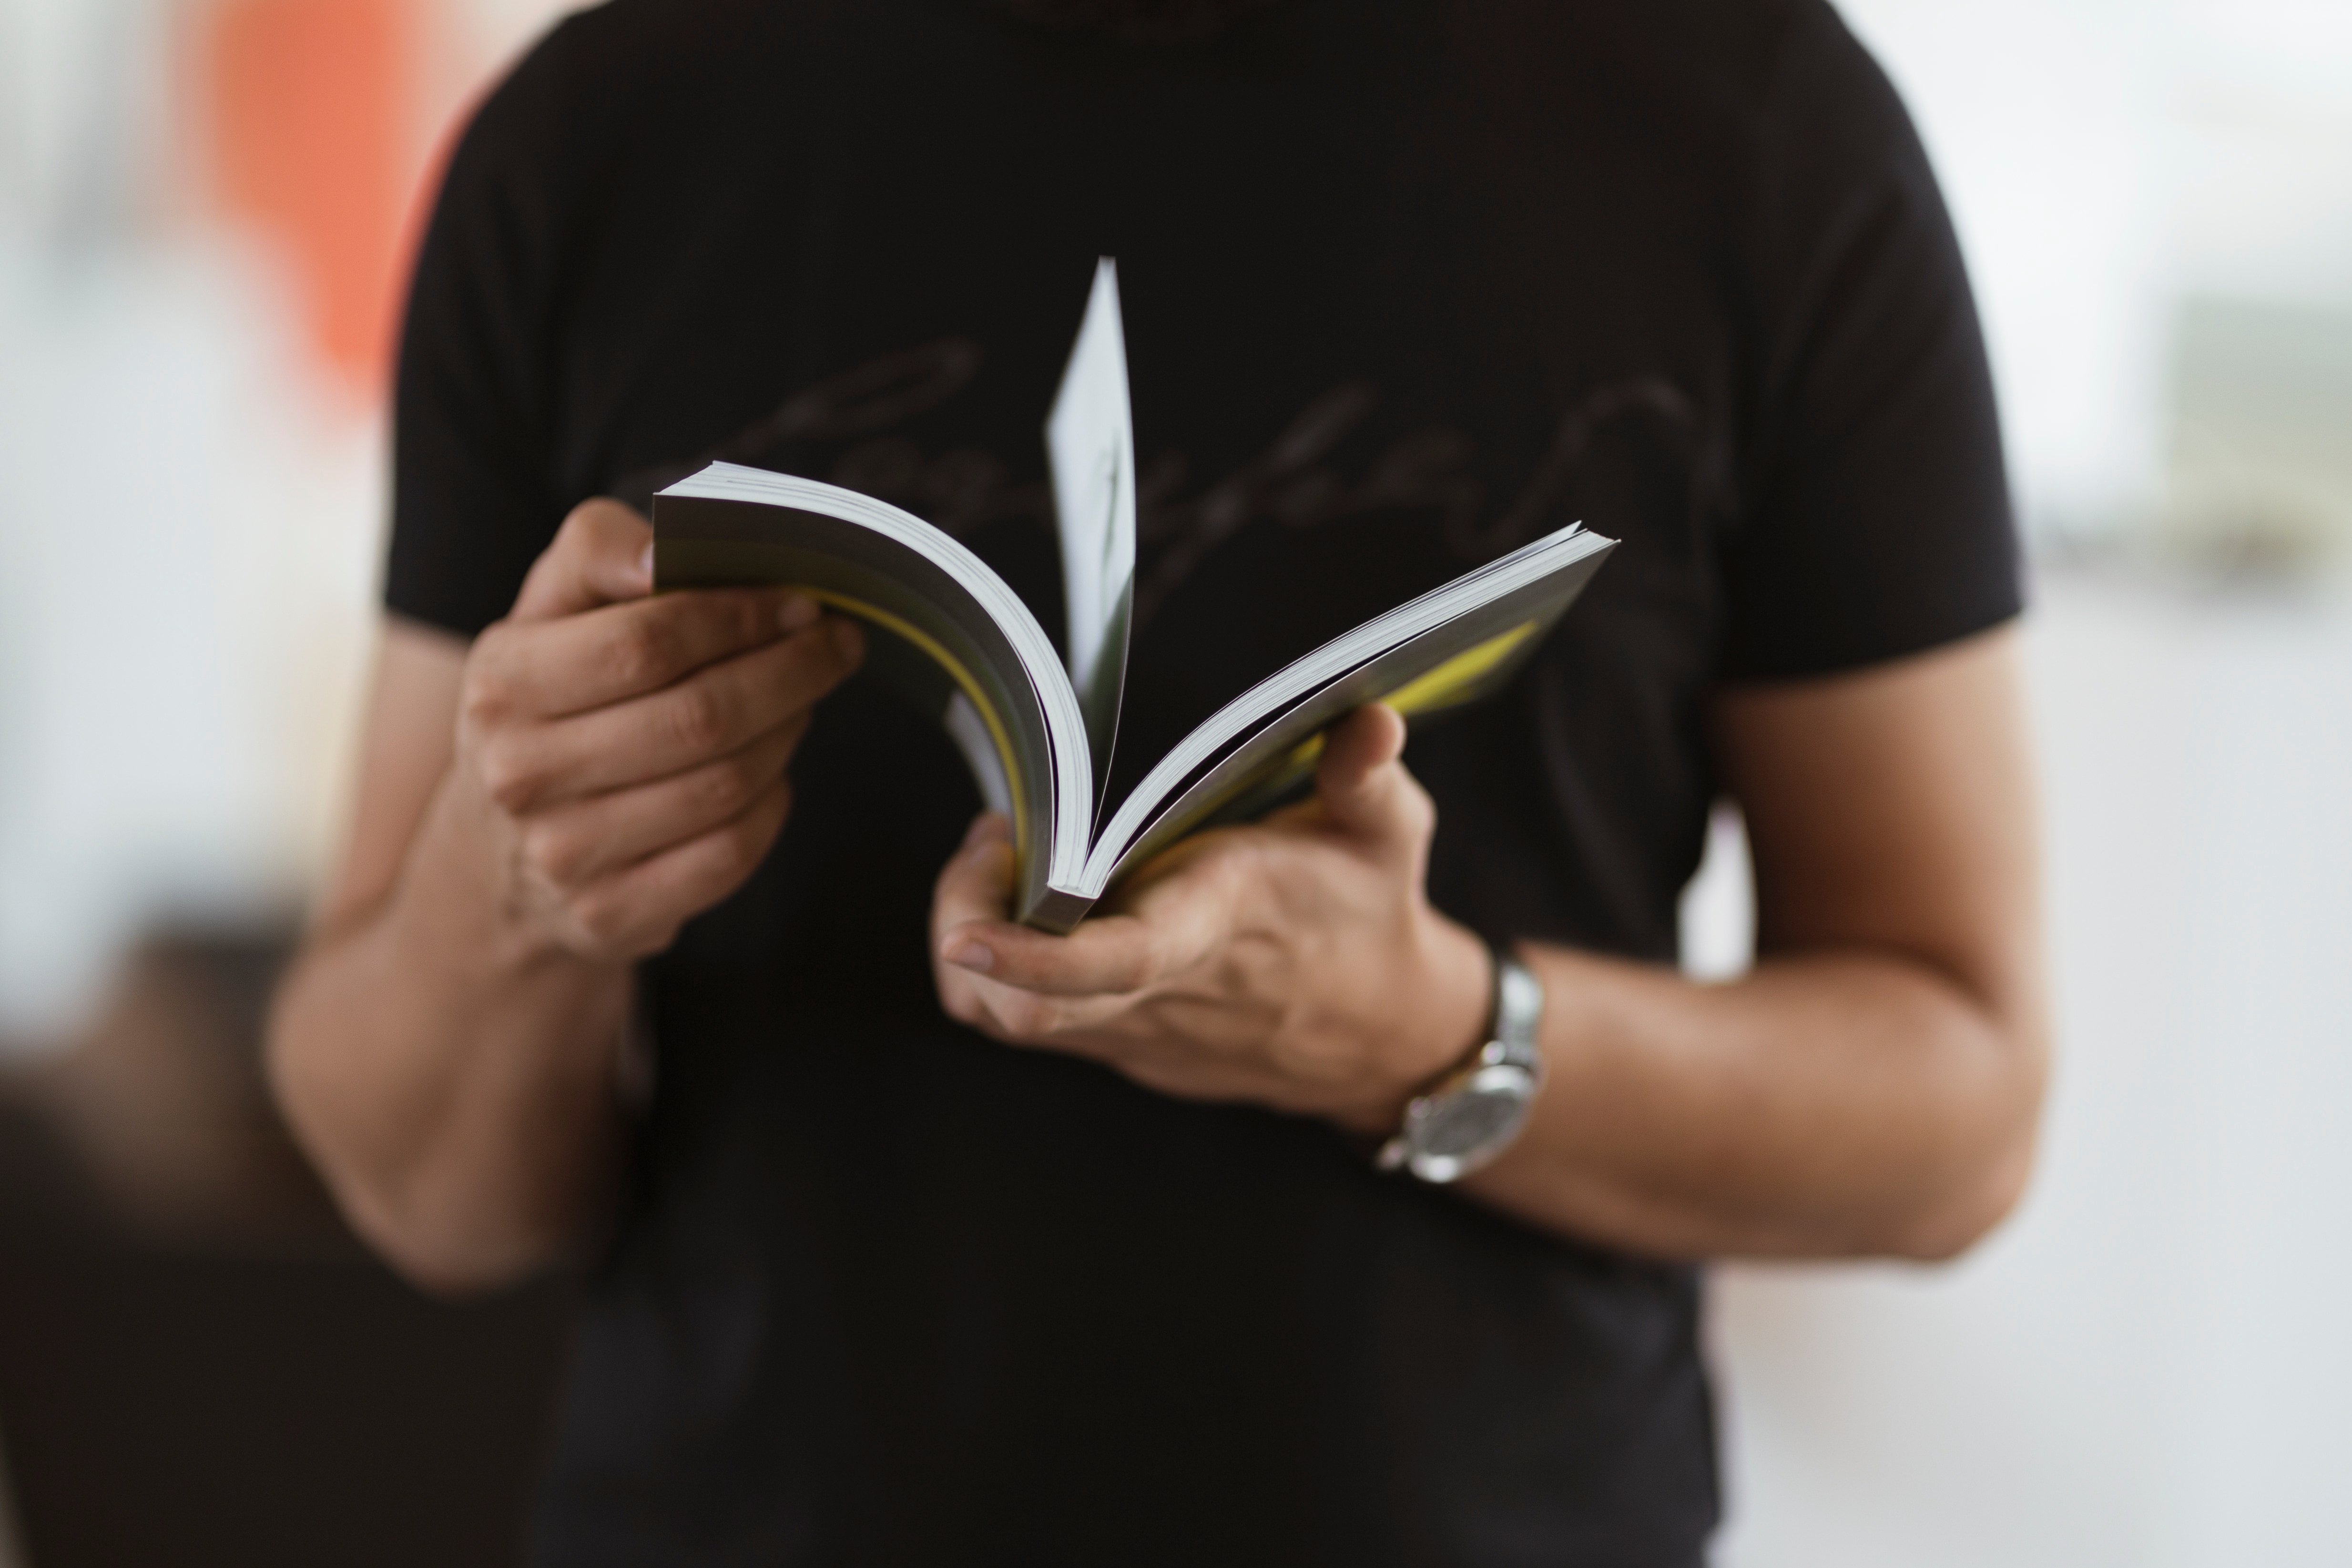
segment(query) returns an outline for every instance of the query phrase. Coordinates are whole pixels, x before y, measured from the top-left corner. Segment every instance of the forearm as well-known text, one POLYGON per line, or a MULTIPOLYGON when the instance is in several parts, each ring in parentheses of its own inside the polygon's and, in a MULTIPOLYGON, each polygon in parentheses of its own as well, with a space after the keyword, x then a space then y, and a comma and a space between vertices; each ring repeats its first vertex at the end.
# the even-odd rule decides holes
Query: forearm
POLYGON ((1973 1241, 2012 1205, 2029 1172, 2042 1072, 2041 1041, 1930 966, 1897 953, 1857 950, 1769 958, 1738 983, 1702 986, 1667 970, 1554 948, 1530 947, 1525 954, 1546 985, 1548 1081, 1519 1144, 1465 1186, 1475 1197, 1549 1229, 1657 1256, 1948 1256, 1973 1241))
POLYGON ((577 1240, 608 1192, 623 1127, 619 1077, 635 963, 669 947, 683 923, 739 889, 770 851, 790 807, 786 768, 818 700, 859 664, 861 634, 797 590, 740 589, 650 594, 651 527, 620 502, 593 500, 575 509, 529 573, 510 613, 470 640, 393 619, 380 652, 350 848, 329 893, 328 915, 279 990, 269 1042, 274 1085, 290 1122, 358 1229, 414 1279, 450 1290, 497 1285, 555 1260, 577 1240))
MULTIPOLYGON (((1737 984, 1699 986, 1670 970, 1552 947, 1528 952, 1549 996, 1539 1038, 1550 1073, 1515 1145, 1465 1184, 1465 1194, 1558 1233, 1652 1256, 1950 1256, 1990 1228, 2022 1192, 2047 1062, 2031 797, 2012 637, 2004 631, 1864 672, 1725 694, 1719 705, 1720 751, 1752 843, 1764 963, 1737 984)), ((1008 1042, 1096 1058, 1160 1093, 1318 1115, 1367 1141, 1393 1134, 1412 1099, 1444 1079, 1481 1038, 1492 965, 1478 938, 1430 906, 1425 892, 1436 806, 1402 765, 1402 719, 1373 705, 1329 731, 1313 799, 1254 826, 1206 832, 1170 853, 1067 937, 1046 937, 1008 921, 1016 873, 1007 825, 984 819, 942 873, 933 901, 934 972, 950 1015, 1008 1042)))
POLYGON ((502 1284, 558 1258, 582 1230, 607 1182, 619 1125, 615 1072, 631 997, 627 966, 590 962, 554 946, 503 915, 488 868, 428 826, 396 885, 378 903, 331 921, 312 938, 280 992, 269 1038, 272 1073, 292 1125, 356 1228, 410 1277, 436 1289, 457 1290, 502 1284))

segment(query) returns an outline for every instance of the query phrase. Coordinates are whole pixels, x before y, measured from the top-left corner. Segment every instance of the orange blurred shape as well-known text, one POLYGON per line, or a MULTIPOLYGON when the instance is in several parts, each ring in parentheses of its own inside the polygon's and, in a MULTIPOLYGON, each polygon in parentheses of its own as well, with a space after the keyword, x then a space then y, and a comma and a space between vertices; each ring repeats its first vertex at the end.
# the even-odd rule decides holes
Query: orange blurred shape
POLYGON ((381 395, 389 356, 416 144, 412 108, 418 88, 421 18, 415 0, 218 0, 200 12, 207 129, 218 195, 232 218, 254 225, 284 248, 303 293, 301 306, 311 343, 325 363, 366 396, 381 395))

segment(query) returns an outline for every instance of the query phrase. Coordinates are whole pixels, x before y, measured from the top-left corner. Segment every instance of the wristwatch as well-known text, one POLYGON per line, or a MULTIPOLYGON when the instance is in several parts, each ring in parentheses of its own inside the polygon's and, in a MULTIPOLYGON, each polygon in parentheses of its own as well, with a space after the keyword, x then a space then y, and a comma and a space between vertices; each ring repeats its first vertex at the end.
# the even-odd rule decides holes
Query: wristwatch
POLYGON ((1375 1163, 1383 1171, 1404 1169, 1424 1182, 1444 1184, 1478 1169, 1498 1157, 1521 1133, 1546 1074, 1537 1038, 1545 996, 1539 981, 1510 953, 1495 950, 1495 993, 1487 1040, 1431 1089, 1408 1103, 1400 1130, 1381 1147, 1375 1163))

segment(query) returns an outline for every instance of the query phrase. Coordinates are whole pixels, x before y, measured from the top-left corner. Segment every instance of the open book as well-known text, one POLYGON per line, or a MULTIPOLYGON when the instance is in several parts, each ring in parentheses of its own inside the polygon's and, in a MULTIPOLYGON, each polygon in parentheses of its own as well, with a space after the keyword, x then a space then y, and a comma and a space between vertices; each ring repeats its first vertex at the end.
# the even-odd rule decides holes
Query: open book
POLYGON ((1124 873, 1199 826, 1256 816, 1312 771, 1324 730, 1360 706, 1383 700, 1411 718, 1470 702, 1501 686, 1580 591, 1615 542, 1572 526, 1531 542, 1364 624, 1276 671, 1219 710, 1152 766, 1124 800, 1105 799, 1125 677, 1136 551, 1135 458, 1115 268, 1100 263, 1071 358, 1045 427, 1068 611, 1066 659, 998 574, 950 536, 903 510, 838 486, 718 461, 654 499, 657 589, 793 584, 891 636, 869 638, 868 664, 938 716, 971 766, 984 802, 1012 817, 1017 859, 1016 918, 1050 931, 1068 931, 1124 873))

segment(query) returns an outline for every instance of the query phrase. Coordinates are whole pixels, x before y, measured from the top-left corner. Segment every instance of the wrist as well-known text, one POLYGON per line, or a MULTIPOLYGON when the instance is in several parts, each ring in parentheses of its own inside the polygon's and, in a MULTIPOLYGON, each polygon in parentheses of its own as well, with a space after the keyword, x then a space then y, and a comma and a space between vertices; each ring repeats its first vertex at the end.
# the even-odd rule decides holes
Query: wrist
POLYGON ((1369 1138, 1385 1138, 1396 1129, 1409 1102, 1480 1047, 1486 1039, 1495 983, 1494 955, 1484 940, 1469 929, 1433 910, 1425 911, 1412 946, 1412 959, 1391 972, 1404 978, 1382 1014, 1384 1040, 1376 1083, 1361 1101, 1331 1119, 1347 1130, 1369 1138))
POLYGON ((588 969, 604 967, 568 945, 557 925, 533 908, 520 883, 512 828, 461 773, 453 773, 436 795, 393 891, 388 914, 396 944, 424 958, 436 972, 470 972, 498 977, 566 966, 588 969))
POLYGON ((1474 1053, 1407 1105, 1397 1130, 1378 1150, 1373 1162, 1381 1171, 1407 1171, 1424 1183, 1449 1184, 1500 1159, 1524 1131, 1546 1077, 1540 1037, 1544 1001, 1543 983, 1516 956, 1496 950, 1493 1004, 1486 1038, 1474 1053))

